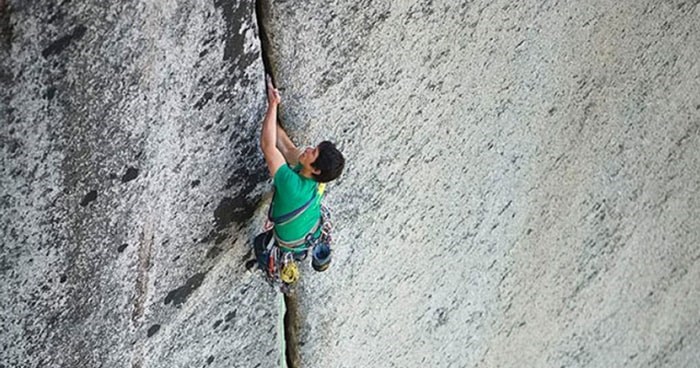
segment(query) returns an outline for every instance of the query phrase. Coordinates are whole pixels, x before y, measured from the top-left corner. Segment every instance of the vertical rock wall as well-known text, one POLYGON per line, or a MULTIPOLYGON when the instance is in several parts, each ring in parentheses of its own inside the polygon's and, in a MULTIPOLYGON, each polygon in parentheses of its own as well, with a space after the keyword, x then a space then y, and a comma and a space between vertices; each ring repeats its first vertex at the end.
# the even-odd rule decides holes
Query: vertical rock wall
POLYGON ((0 276, 1 367, 112 367, 273 366, 279 361, 276 337, 277 309, 272 292, 255 277, 244 272, 247 243, 253 229, 247 225, 257 206, 267 177, 257 146, 259 125, 264 107, 263 75, 253 1, 218 1, 208 2, 0 1, 0 112, 1 186, 0 205, 0 276))
POLYGON ((283 96, 283 117, 295 140, 313 144, 325 138, 338 141, 349 162, 343 178, 330 188, 329 202, 335 207, 337 240, 332 269, 320 275, 305 269, 300 297, 300 352, 303 367, 619 367, 694 366, 700 359, 700 203, 700 27, 700 6, 696 2, 612 1, 576 2, 448 1, 419 0, 384 2, 274 1, 265 5, 275 73, 283 96))

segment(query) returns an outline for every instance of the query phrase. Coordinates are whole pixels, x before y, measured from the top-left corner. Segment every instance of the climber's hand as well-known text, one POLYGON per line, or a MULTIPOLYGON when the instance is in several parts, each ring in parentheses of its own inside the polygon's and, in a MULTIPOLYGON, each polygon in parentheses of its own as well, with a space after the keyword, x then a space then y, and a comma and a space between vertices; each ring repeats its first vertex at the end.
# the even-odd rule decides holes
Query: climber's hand
POLYGON ((281 97, 279 92, 277 88, 274 87, 271 77, 268 75, 266 79, 267 79, 267 90, 268 104, 272 106, 273 105, 279 105, 281 102, 281 97))

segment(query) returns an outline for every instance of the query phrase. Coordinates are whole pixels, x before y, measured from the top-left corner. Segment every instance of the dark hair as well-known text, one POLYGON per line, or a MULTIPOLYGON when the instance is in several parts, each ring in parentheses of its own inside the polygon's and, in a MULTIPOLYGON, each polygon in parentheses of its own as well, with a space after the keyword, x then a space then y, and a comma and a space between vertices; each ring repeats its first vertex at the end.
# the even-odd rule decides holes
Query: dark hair
POLYGON ((344 157, 334 144, 328 141, 323 141, 318 146, 319 153, 317 159, 310 165, 315 169, 320 170, 320 174, 313 174, 314 179, 318 182, 323 183, 331 181, 339 177, 343 170, 345 162, 344 157))

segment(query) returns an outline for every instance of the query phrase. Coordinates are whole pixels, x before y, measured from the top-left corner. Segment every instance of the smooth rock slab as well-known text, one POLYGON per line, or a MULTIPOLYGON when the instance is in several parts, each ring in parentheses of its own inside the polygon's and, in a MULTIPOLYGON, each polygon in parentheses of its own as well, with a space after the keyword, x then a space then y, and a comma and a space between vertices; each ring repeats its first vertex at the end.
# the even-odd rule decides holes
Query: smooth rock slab
POLYGON ((246 273, 243 266, 254 229, 248 226, 267 182, 266 172, 257 148, 259 125, 264 107, 263 73, 253 2, 179 2, 175 3, 129 2, 11 2, 2 7, 0 137, 2 167, 0 205, 2 247, 0 251, 0 345, 0 367, 236 367, 273 366, 278 363, 277 312, 273 293, 259 278, 246 273))
POLYGON ((303 367, 691 367, 700 361, 700 203, 700 8, 697 3, 648 1, 540 3, 501 1, 301 2, 275 1, 268 5, 266 25, 270 35, 273 64, 283 100, 283 117, 295 139, 313 144, 322 139, 336 139, 348 157, 347 172, 330 190, 329 202, 335 205, 337 241, 332 268, 322 275, 309 270, 302 276, 300 350, 303 367))

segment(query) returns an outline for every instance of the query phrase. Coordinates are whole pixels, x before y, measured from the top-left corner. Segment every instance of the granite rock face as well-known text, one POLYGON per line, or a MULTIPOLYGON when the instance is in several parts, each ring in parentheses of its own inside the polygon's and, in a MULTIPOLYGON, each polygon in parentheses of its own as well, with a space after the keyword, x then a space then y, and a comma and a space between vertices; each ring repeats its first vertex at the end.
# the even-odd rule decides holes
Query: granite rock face
POLYGON ((325 138, 337 141, 349 160, 343 177, 329 188, 329 202, 335 210, 336 244, 332 269, 320 275, 306 268, 300 291, 300 356, 304 367, 691 367, 700 361, 700 68, 700 5, 696 2, 621 1, 567 2, 459 1, 417 0, 385 2, 276 1, 265 4, 271 59, 283 100, 283 117, 294 139, 311 145, 325 138))
POLYGON ((278 364, 277 309, 271 289, 243 268, 252 227, 248 226, 268 181, 258 149, 259 125, 265 105, 263 72, 253 1, 217 1, 209 2, 48 2, 0 1, 0 83, 1 215, 0 284, 1 367, 268 367, 278 364))

